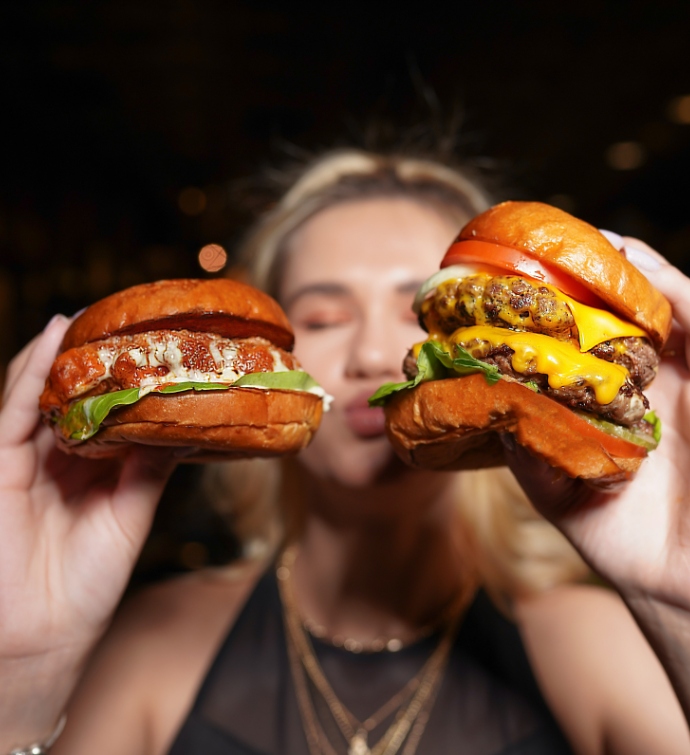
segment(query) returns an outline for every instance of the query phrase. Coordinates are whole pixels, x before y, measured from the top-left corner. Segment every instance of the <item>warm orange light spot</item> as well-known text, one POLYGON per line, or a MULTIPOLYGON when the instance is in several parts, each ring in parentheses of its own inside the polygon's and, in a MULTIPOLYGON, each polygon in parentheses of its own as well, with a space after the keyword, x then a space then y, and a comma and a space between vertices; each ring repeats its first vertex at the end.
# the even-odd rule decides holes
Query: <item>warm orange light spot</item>
POLYGON ((217 272, 223 268, 227 262, 227 254, 224 248, 217 244, 207 244, 201 248, 198 254, 198 260, 201 267, 208 272, 217 272))
POLYGON ((674 98, 669 104, 668 109, 668 115, 671 120, 677 123, 686 125, 690 124, 690 95, 683 95, 674 98))
POLYGON ((178 207, 185 215, 192 216, 196 216, 203 213, 207 204, 207 198, 205 193, 197 187, 190 186, 181 190, 178 196, 178 207))
POLYGON ((633 141, 623 141, 610 145, 605 154, 606 161, 610 167, 616 170, 633 170, 638 168, 645 162, 646 156, 645 150, 639 142, 633 141))

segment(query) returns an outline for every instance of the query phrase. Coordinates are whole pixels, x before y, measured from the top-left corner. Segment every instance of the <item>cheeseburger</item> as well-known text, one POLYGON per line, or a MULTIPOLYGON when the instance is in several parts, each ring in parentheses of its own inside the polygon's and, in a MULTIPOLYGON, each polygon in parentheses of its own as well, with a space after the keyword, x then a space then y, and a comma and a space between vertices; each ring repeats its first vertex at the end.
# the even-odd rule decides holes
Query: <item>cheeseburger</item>
POLYGON ((186 448, 191 460, 275 455, 296 452, 309 442, 320 421, 325 394, 291 354, 294 339, 292 329, 280 306, 269 296, 245 284, 226 279, 200 280, 178 279, 139 285, 112 295, 90 306, 74 320, 66 333, 40 399, 42 417, 54 426, 60 448, 74 453, 98 457, 119 455, 133 443, 186 448))
POLYGON ((427 468, 464 469, 503 464, 501 433, 511 433, 520 445, 565 473, 601 488, 629 478, 660 439, 660 424, 643 391, 656 376, 660 352, 671 330, 671 305, 625 257, 595 228, 554 207, 534 202, 505 202, 472 219, 463 229, 442 260, 441 269, 422 285, 413 304, 429 339, 414 346, 403 363, 408 382, 384 385, 371 399, 372 404, 386 406, 387 432, 399 455, 410 464, 427 468))

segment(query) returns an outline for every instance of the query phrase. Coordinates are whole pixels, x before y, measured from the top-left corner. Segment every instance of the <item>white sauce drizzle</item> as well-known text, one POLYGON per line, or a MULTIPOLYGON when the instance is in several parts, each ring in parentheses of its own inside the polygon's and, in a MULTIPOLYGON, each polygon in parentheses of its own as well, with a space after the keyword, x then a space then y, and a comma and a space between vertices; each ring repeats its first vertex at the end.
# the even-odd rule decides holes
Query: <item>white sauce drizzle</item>
MULTIPOLYGON (((137 347, 128 348, 125 341, 119 348, 109 345, 100 347, 97 353, 105 373, 92 383, 82 386, 82 392, 92 389, 100 382, 111 377, 113 365, 121 355, 126 353, 138 368, 166 366, 170 371, 165 375, 150 375, 143 378, 140 384, 141 396, 149 393, 157 386, 165 383, 200 382, 208 382, 232 383, 247 373, 236 369, 238 347, 232 340, 219 337, 210 339, 208 347, 216 367, 216 372, 206 372, 185 367, 179 337, 172 333, 165 339, 157 338, 152 334, 146 336, 148 350, 137 347)), ((273 362, 272 372, 285 372, 293 369, 284 363, 281 353, 274 346, 267 347, 273 362)), ((324 411, 328 411, 333 399, 322 387, 316 386, 307 391, 322 398, 324 411)))

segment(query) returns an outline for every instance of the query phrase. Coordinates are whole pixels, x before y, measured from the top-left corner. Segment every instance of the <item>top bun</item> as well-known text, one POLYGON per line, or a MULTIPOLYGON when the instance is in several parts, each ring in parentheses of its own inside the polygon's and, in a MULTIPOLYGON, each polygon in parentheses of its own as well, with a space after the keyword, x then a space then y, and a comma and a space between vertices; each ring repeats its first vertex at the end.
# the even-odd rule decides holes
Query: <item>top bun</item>
POLYGON ((294 335, 288 319, 276 301, 266 294, 249 285, 232 280, 219 278, 207 280, 185 279, 166 280, 135 286, 113 294, 88 307, 72 324, 65 335, 61 347, 62 351, 115 335, 167 329, 176 330, 183 329, 216 334, 228 338, 263 337, 285 350, 291 350, 294 343, 294 335))
POLYGON ((550 266, 565 272, 603 300, 614 313, 644 329, 659 350, 668 338, 672 321, 671 306, 665 297, 594 227, 557 208, 542 203, 509 201, 497 205, 474 218, 463 228, 457 240, 480 240, 527 251, 531 256, 541 259, 550 266))

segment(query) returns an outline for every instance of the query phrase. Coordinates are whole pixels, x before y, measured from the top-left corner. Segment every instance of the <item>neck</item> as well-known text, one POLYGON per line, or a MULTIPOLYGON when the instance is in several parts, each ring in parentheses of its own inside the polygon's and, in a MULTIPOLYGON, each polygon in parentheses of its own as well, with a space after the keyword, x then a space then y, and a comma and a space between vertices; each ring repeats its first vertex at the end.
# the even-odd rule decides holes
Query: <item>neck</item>
POLYGON ((468 569, 469 561, 453 502, 451 477, 439 474, 428 475, 407 473, 400 480, 362 490, 346 488, 329 481, 309 479, 306 484, 307 510, 293 573, 294 592, 303 618, 322 626, 330 636, 340 635, 366 643, 381 637, 410 638, 439 619, 449 607, 470 590, 474 581, 468 569))

